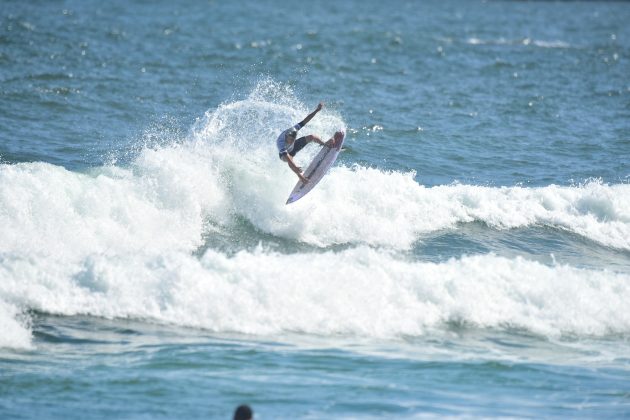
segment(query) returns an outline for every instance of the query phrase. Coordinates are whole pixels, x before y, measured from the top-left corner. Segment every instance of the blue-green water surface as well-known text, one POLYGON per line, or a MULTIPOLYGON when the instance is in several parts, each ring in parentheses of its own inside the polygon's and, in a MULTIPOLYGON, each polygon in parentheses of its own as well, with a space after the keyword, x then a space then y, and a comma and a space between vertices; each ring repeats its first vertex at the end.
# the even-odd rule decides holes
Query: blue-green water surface
MULTIPOLYGON (((0 419, 133 419, 230 418, 236 405, 250 403, 258 419, 494 418, 627 418, 630 414, 630 100, 630 6, 629 2, 373 1, 295 3, 272 0, 253 2, 184 1, 180 2, 4 1, 0 5, 0 419), (284 203, 297 178, 278 157, 275 142, 278 133, 303 119, 321 100, 325 108, 300 132, 330 138, 338 129, 347 132, 346 149, 321 183, 303 199, 286 207, 284 203)), ((319 148, 309 144, 295 159, 304 167, 319 148)))

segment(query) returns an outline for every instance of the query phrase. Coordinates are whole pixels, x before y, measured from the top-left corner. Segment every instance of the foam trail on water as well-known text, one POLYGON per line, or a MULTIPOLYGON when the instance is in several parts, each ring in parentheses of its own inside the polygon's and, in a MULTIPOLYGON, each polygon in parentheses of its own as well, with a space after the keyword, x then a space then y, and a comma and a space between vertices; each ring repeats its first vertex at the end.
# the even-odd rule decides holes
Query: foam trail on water
MULTIPOLYGON (((225 332, 256 334, 306 333, 327 336, 347 335, 375 338, 392 338, 423 335, 455 323, 485 328, 520 328, 552 337, 567 333, 588 336, 604 336, 608 334, 630 334, 630 314, 626 309, 630 296, 630 276, 626 274, 577 268, 562 265, 551 267, 520 258, 510 259, 489 254, 434 263, 413 262, 382 251, 362 247, 335 253, 286 255, 260 249, 250 252, 242 251, 231 257, 209 249, 200 259, 177 251, 164 255, 94 255, 77 264, 57 264, 53 258, 34 261, 21 257, 7 258, 0 267, 0 276, 5 279, 0 286, 0 316, 6 319, 12 308, 25 307, 48 313, 68 315, 83 314, 106 317, 132 318, 225 332), (288 266, 300 266, 300 274, 287 270, 288 266)), ((17 346, 29 335, 27 327, 16 330, 16 322, 9 322, 17 346)), ((13 340, 5 338, 4 345, 13 340)))
POLYGON ((566 42, 558 40, 546 41, 548 40, 534 40, 529 38, 513 39, 508 39, 502 38, 491 40, 485 40, 474 37, 465 39, 465 43, 472 45, 498 45, 515 46, 519 45, 528 46, 534 46, 544 48, 572 48, 572 45, 566 42))

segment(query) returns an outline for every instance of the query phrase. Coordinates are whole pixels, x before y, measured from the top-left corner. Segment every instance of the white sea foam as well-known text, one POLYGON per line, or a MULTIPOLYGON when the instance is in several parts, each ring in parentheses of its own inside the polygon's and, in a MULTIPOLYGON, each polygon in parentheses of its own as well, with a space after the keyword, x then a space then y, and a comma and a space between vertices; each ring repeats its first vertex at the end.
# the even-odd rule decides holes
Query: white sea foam
POLYGON ((422 234, 442 229, 456 227, 458 223, 482 222, 496 229, 505 229, 541 225, 565 229, 610 247, 630 250, 630 185, 606 185, 596 182, 574 187, 549 186, 540 188, 506 187, 499 188, 467 185, 452 185, 427 188, 417 184, 410 173, 387 173, 376 169, 336 167, 331 171, 328 182, 313 193, 313 202, 306 201, 286 210, 286 218, 295 222, 291 224, 295 229, 291 234, 298 240, 323 245, 358 242, 402 248, 409 248, 422 234), (309 223, 299 224, 299 220, 309 217, 309 223), (337 217, 329 217, 332 211, 337 217))
MULTIPOLYGON (((19 315, 29 309, 62 314, 90 314, 108 317, 132 317, 226 331, 265 333, 296 331, 320 334, 345 333, 372 336, 419 334, 455 319, 487 327, 514 325, 549 334, 630 332, 627 312, 622 305, 630 298, 627 276, 605 271, 592 271, 562 266, 548 267, 522 259, 507 259, 489 255, 430 265, 406 260, 394 253, 408 249, 424 234, 476 221, 497 229, 544 225, 564 229, 613 248, 630 250, 630 186, 592 182, 578 186, 549 186, 537 188, 452 185, 427 188, 415 182, 413 173, 391 172, 357 166, 337 166, 308 197, 287 207, 283 203, 297 178, 277 158, 274 141, 278 131, 299 121, 309 111, 285 92, 266 86, 244 100, 222 105, 198 121, 188 138, 169 146, 144 149, 129 167, 106 166, 83 174, 45 163, 0 164, 0 328, 5 333, 0 346, 28 347, 30 331, 19 315), (338 253, 283 255, 264 251, 239 253, 233 259, 211 249, 201 258, 192 255, 206 237, 243 219, 263 233, 323 247, 338 243, 353 244, 358 248, 338 253), (299 275, 285 268, 300 265, 299 275), (371 250, 370 246, 384 247, 390 250, 371 250)), ((325 109, 301 134, 318 133, 325 137, 344 127, 342 118, 325 109)), ((297 159, 305 163, 318 149, 310 145, 297 159)))
POLYGON ((29 331, 12 317, 18 307, 65 315, 88 314, 96 316, 132 318, 208 329, 213 331, 270 334, 294 332, 327 336, 345 335, 382 338, 419 336, 455 323, 487 328, 522 328, 551 337, 565 333, 595 336, 630 332, 630 313, 626 310, 630 295, 630 275, 562 266, 551 267, 520 258, 510 259, 492 255, 465 257, 441 263, 414 262, 383 251, 360 247, 336 253, 285 255, 260 249, 253 252, 242 251, 231 257, 209 249, 200 259, 180 252, 157 255, 140 254, 111 256, 95 255, 73 264, 52 258, 6 257, 0 267, 0 320, 9 327, 1 345, 25 346, 29 331), (291 266, 300 266, 299 273, 286 268, 291 266))
POLYGON ((273 155, 263 159, 259 150, 245 156, 221 147, 213 148, 198 143, 191 146, 179 146, 158 150, 146 150, 130 169, 103 168, 92 174, 78 174, 52 165, 40 163, 0 166, 0 234, 0 252, 45 253, 78 256, 100 253, 122 254, 135 251, 192 250, 201 245, 208 220, 212 225, 229 226, 238 217, 244 218, 262 232, 323 247, 339 243, 362 244, 408 249, 424 234, 470 222, 483 222, 496 230, 541 225, 564 229, 613 248, 630 250, 630 184, 609 185, 593 182, 579 186, 549 186, 536 188, 451 185, 428 188, 414 182, 412 173, 389 172, 363 167, 336 167, 308 197, 288 207, 283 204, 295 178, 285 165, 275 161, 273 155))
POLYGON ((529 46, 531 45, 542 48, 570 48, 571 44, 563 41, 557 40, 548 41, 544 40, 534 40, 529 38, 511 39, 502 38, 494 39, 486 39, 486 40, 474 37, 466 38, 466 43, 472 45, 520 45, 529 46))
POLYGON ((0 329, 2 333, 0 335, 0 348, 5 348, 28 349, 32 348, 32 338, 29 324, 22 312, 13 305, 4 301, 0 297, 0 329))

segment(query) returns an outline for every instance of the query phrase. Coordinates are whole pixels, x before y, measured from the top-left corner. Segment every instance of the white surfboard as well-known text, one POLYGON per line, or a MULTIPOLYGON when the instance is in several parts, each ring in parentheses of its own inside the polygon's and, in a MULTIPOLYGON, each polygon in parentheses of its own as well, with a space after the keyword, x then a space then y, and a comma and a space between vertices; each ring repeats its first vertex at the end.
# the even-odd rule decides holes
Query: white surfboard
POLYGON ((292 191, 286 203, 287 204, 293 203, 304 196, 314 188, 324 176, 335 161, 342 147, 345 137, 345 132, 339 131, 334 134, 332 147, 324 146, 313 160, 304 173, 304 176, 308 178, 309 182, 305 184, 299 180, 292 191))

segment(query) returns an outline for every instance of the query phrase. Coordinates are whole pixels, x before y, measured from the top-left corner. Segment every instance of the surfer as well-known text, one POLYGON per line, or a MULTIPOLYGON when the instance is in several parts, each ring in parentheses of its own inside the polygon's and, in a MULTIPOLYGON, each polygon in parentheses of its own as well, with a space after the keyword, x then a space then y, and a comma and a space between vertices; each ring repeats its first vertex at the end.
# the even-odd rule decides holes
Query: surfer
POLYGON ((253 418, 253 412, 251 408, 247 405, 240 405, 236 410, 233 417, 234 420, 252 420, 253 418))
POLYGON ((332 139, 325 143, 317 135, 310 135, 301 137, 296 139, 298 131, 306 125, 323 107, 323 103, 321 101, 315 110, 309 114, 300 122, 294 126, 283 131, 277 139, 277 145, 280 159, 286 162, 291 169, 299 178, 303 183, 307 183, 308 179, 302 174, 302 170, 294 163, 293 158, 297 153, 309 143, 313 141, 321 145, 330 147, 334 143, 332 139))

